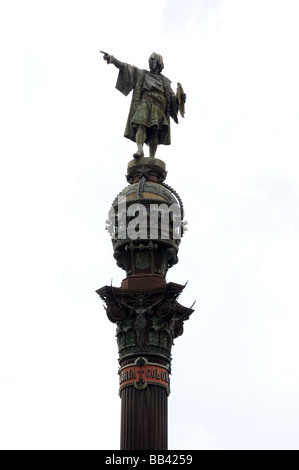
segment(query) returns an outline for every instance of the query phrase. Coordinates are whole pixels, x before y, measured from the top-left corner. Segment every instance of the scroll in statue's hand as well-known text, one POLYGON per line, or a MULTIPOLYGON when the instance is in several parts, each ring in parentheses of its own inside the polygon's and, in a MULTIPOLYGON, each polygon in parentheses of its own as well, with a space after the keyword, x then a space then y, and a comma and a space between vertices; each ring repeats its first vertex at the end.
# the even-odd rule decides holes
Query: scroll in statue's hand
POLYGON ((185 113, 185 109, 186 95, 181 84, 179 82, 177 85, 177 97, 179 106, 179 110, 182 117, 184 117, 185 113))

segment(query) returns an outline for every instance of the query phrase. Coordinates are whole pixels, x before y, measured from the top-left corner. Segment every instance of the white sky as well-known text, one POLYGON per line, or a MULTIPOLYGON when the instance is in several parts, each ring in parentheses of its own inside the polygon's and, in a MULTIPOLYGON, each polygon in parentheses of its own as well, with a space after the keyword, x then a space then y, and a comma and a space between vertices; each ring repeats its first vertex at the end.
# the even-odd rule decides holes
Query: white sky
POLYGON ((181 244, 179 264, 170 270, 166 280, 188 284, 179 302, 190 306, 196 299, 196 310, 173 348, 173 371, 169 404, 169 449, 299 449, 299 345, 299 301, 298 297, 299 265, 299 161, 299 74, 298 55, 299 33, 299 4, 297 0, 154 0, 150 3, 137 1, 2 0, 0 4, 1 84, 0 94, 1 290, 0 361, 0 448, 10 449, 118 449, 119 443, 120 400, 118 396, 117 353, 114 325, 109 322, 95 290, 111 282, 118 287, 126 274, 115 265, 110 239, 103 227, 113 198, 127 185, 124 175, 135 145, 122 137, 131 99, 115 90, 117 69, 106 65, 98 51, 106 50, 121 60, 146 69, 149 55, 154 51, 164 55, 164 73, 175 85, 180 80, 187 94, 186 117, 172 127, 172 146, 158 148, 157 157, 165 160, 168 172, 167 182, 182 196, 190 228, 181 244))

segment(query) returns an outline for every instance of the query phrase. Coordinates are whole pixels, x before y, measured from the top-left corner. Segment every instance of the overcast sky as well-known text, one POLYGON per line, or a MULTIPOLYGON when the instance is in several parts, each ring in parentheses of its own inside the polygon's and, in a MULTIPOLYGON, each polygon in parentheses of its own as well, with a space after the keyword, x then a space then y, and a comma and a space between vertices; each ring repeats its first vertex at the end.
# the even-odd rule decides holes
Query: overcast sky
POLYGON ((118 396, 118 366, 114 324, 110 323, 95 290, 112 282, 117 287, 126 274, 116 266, 105 222, 112 200, 127 184, 124 174, 136 145, 122 137, 131 100, 115 90, 117 70, 103 61, 100 49, 141 68, 147 68, 149 55, 154 51, 164 56, 164 74, 175 84, 181 82, 187 94, 186 117, 177 125, 172 121, 172 145, 158 148, 157 157, 164 159, 169 173, 166 182, 177 190, 183 200, 189 229, 181 243, 179 264, 170 269, 166 280, 183 284, 189 282, 179 301, 188 307, 196 299, 196 309, 174 346, 169 407, 169 449, 299 449, 299 293, 299 163, 299 74, 298 55, 299 33, 299 5, 297 0, 158 0, 147 2, 134 0, 106 2, 93 0, 1 0, 0 7, 1 79, 0 97, 1 287, 0 366, 0 448, 10 449, 119 449, 120 400, 118 396))

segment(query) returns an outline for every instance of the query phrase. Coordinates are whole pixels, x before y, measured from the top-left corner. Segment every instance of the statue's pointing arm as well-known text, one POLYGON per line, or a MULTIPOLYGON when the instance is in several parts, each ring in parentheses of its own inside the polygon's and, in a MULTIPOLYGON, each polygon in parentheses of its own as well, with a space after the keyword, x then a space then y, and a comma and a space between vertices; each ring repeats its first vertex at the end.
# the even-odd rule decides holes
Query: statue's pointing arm
POLYGON ((119 69, 121 68, 122 62, 121 62, 114 57, 114 56, 107 53, 104 53, 103 59, 107 61, 107 64, 112 64, 119 69))
POLYGON ((119 69, 119 73, 116 85, 116 88, 126 96, 127 96, 134 87, 136 82, 136 78, 138 69, 135 67, 120 61, 113 56, 107 53, 102 53, 104 54, 103 59, 107 61, 107 64, 112 64, 119 69))

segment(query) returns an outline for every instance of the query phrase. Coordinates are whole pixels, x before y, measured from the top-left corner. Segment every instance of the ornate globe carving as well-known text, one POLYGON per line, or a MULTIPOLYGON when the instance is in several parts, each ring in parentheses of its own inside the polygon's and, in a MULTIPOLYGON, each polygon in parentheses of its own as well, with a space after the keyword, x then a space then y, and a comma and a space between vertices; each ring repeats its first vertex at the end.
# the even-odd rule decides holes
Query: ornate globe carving
POLYGON ((159 160, 146 158, 139 162, 134 161, 129 163, 127 179, 132 183, 121 191, 112 203, 107 227, 112 237, 114 256, 118 266, 125 270, 128 276, 139 274, 155 274, 165 278, 168 269, 178 262, 178 251, 183 233, 183 205, 178 193, 163 182, 166 175, 165 164, 159 160))

